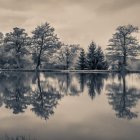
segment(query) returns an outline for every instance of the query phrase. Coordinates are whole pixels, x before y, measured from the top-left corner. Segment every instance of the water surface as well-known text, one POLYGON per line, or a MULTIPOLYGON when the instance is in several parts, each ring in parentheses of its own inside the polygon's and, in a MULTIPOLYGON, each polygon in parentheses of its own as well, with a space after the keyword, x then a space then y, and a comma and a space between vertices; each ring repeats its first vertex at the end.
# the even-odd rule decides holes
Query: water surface
POLYGON ((94 140, 139 140, 140 138, 140 90, 140 74, 130 74, 128 75, 95 73, 95 74, 53 73, 36 73, 14 72, 8 73, 4 72, 0 74, 0 132, 1 140, 3 136, 13 137, 22 136, 29 137, 33 140, 35 139, 40 140, 94 140))

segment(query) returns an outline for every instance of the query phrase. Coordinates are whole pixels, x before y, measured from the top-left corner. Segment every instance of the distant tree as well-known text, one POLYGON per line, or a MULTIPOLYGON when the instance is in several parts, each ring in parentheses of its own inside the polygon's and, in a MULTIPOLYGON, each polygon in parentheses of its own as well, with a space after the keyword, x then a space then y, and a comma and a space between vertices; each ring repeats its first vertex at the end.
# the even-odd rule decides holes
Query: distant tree
POLYGON ((67 47, 66 46, 65 53, 66 59, 65 57, 66 61, 66 68, 69 69, 70 65, 71 61, 72 63, 72 58, 73 52, 67 47))
POLYGON ((27 49, 29 42, 29 38, 26 32, 25 33, 25 29, 20 28, 16 27, 14 29, 13 27, 13 32, 7 33, 6 34, 4 39, 5 53, 7 53, 7 55, 10 61, 12 60, 10 60, 12 57, 13 61, 13 64, 11 65, 17 65, 14 67, 19 68, 23 67, 22 64, 22 58, 28 53, 28 49, 27 49), (15 63, 17 64, 14 64, 15 63))
POLYGON ((90 43, 87 55, 87 68, 90 70, 96 70, 94 69, 99 70, 106 70, 108 67, 108 65, 102 50, 101 51, 101 47, 99 47, 93 42, 91 42, 91 45, 90 43))
POLYGON ((3 33, 0 32, 0 48, 2 46, 4 41, 4 37, 3 33))
POLYGON ((80 53, 79 60, 78 58, 77 68, 81 70, 84 70, 86 67, 86 55, 84 49, 82 49, 80 53))
POLYGON ((54 33, 54 28, 52 28, 46 21, 46 23, 35 28, 36 29, 32 32, 33 36, 32 38, 33 42, 32 46, 33 48, 33 57, 36 64, 36 69, 38 69, 41 65, 42 59, 44 56, 45 55, 51 52, 60 47, 60 42, 59 42, 57 37, 54 33))
POLYGON ((6 62, 5 54, 4 49, 4 37, 3 33, 0 32, 0 67, 3 68, 3 67, 6 62))
POLYGON ((80 49, 79 45, 64 45, 57 51, 55 56, 56 60, 55 60, 57 64, 64 64, 66 68, 67 69, 68 69, 73 65, 74 65, 76 59, 78 55, 78 53, 80 49))
POLYGON ((133 33, 137 33, 138 31, 138 27, 136 27, 132 25, 129 25, 125 26, 120 26, 116 29, 116 33, 112 35, 114 36, 109 40, 109 46, 111 47, 107 48, 108 52, 108 55, 111 56, 116 59, 116 60, 120 62, 121 61, 123 68, 124 69, 126 68, 127 64, 127 58, 130 57, 134 57, 138 55, 139 47, 137 39, 133 36, 133 33))

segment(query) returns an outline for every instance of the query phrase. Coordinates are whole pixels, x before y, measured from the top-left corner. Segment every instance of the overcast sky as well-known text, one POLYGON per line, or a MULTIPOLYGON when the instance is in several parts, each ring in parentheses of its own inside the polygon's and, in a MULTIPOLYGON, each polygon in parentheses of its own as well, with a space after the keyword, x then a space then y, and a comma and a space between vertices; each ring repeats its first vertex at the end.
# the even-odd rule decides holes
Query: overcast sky
POLYGON ((0 31, 5 33, 11 31, 13 27, 17 26, 25 28, 29 32, 33 30, 36 26, 47 21, 54 27, 58 36, 64 43, 75 44, 79 44, 83 47, 86 48, 92 40, 104 48, 108 45, 108 39, 111 38, 112 34, 115 30, 118 25, 123 25, 132 24, 140 27, 140 0, 0 0, 0 31))

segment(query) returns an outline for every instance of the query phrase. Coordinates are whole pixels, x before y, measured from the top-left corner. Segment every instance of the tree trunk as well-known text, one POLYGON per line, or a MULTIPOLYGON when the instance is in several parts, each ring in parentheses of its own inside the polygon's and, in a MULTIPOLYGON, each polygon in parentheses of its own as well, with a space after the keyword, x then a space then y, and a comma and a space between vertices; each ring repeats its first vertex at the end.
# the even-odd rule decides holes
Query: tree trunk
POLYGON ((40 73, 38 72, 36 73, 38 86, 40 93, 41 94, 42 93, 40 81, 40 73))
POLYGON ((20 63, 20 58, 17 54, 16 59, 17 67, 20 68, 21 68, 20 63))
POLYGON ((42 51, 42 47, 41 47, 38 57, 36 69, 38 69, 41 64, 41 57, 42 51))
POLYGON ((40 81, 40 73, 37 72, 36 74, 37 78, 38 86, 39 91, 39 95, 38 99, 41 100, 41 107, 43 108, 44 103, 43 102, 43 95, 40 81))
POLYGON ((66 67, 68 71, 69 68, 69 60, 67 56, 66 61, 66 67))
POLYGON ((40 61, 41 63, 40 58, 40 54, 38 57, 36 69, 38 69, 40 65, 40 61))
POLYGON ((126 36, 124 36, 124 40, 123 49, 123 70, 125 70, 126 66, 127 61, 126 63, 126 56, 127 56, 126 52, 127 54, 126 49, 126 36))
POLYGON ((44 35, 41 39, 41 44, 39 53, 37 62, 36 71, 38 69, 41 64, 41 56, 43 48, 44 40, 44 35))
POLYGON ((128 65, 127 64, 126 59, 126 51, 124 51, 123 62, 124 66, 128 65))

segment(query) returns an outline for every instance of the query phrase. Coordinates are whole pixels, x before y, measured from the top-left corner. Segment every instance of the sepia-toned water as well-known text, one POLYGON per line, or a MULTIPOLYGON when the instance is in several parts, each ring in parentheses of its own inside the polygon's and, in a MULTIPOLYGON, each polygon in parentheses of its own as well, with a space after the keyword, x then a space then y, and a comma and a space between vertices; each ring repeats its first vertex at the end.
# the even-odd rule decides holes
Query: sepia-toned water
POLYGON ((30 73, 20 72, 4 72, 0 74, 0 139, 10 139, 22 136, 32 140, 133 140, 140 140, 140 74, 114 74, 96 73, 92 74, 58 73, 30 73))

